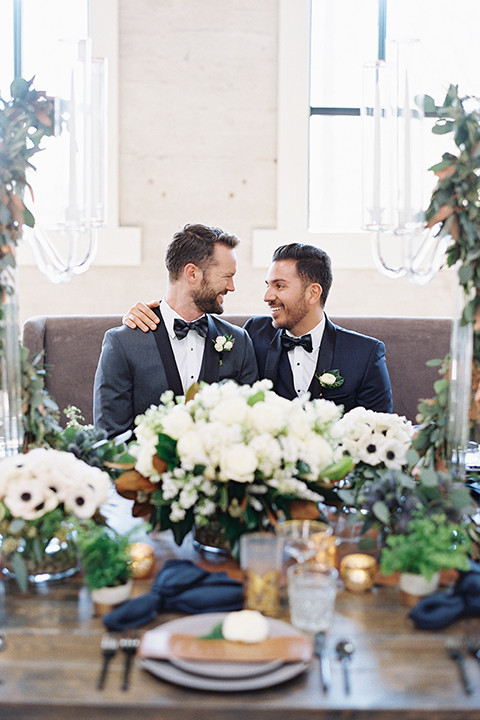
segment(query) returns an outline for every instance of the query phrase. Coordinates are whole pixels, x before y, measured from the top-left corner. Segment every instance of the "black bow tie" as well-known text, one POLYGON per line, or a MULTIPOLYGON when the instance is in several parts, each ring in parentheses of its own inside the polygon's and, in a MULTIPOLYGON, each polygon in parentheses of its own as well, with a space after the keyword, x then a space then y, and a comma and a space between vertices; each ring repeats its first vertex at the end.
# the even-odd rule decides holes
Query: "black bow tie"
POLYGON ((174 319, 174 330, 176 337, 180 340, 186 337, 190 329, 191 330, 195 330, 200 337, 206 338, 208 334, 208 320, 206 314, 196 321, 188 322, 178 318, 174 319))
POLYGON ((283 347, 287 352, 294 349, 295 347, 300 346, 304 348, 307 352, 311 353, 313 350, 312 339, 310 334, 304 335, 300 337, 293 337, 284 333, 281 336, 281 342, 283 347))

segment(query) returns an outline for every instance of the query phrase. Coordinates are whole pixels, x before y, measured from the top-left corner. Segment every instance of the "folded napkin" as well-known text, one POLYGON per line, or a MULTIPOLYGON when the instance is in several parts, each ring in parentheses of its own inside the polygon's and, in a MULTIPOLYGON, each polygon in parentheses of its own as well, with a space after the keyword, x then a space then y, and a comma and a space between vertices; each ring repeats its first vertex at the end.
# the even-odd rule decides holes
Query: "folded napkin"
POLYGON ((480 616, 480 565, 474 561, 470 561, 471 566, 469 572, 461 572, 459 578, 452 588, 444 592, 437 592, 421 599, 409 613, 408 615, 413 621, 416 627, 420 629, 438 629, 446 626, 463 616, 480 616))
POLYGON ((128 601, 114 609, 102 618, 105 625, 110 631, 121 631, 147 624, 161 612, 184 612, 190 614, 213 612, 228 612, 243 609, 243 592, 242 583, 229 577, 225 572, 208 572, 188 560, 167 560, 155 579, 149 593, 128 601))

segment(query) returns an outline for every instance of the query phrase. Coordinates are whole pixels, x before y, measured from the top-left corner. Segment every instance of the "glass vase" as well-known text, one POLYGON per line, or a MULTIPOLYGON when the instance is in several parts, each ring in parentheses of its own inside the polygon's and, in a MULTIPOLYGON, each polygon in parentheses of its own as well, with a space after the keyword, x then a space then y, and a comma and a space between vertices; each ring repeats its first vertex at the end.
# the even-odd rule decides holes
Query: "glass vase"
POLYGON ((193 545, 198 552, 205 553, 211 553, 218 556, 228 556, 231 552, 231 548, 229 543, 225 536, 225 531, 223 525, 217 520, 212 520, 208 525, 202 526, 194 526, 193 545))
POLYGON ((63 521, 53 535, 46 535, 42 530, 42 526, 36 526, 35 531, 27 522, 15 550, 10 551, 11 538, 7 536, 3 537, 1 546, 3 565, 2 573, 7 577, 15 579, 20 589, 25 592, 28 588, 28 583, 36 584, 47 581, 55 581, 70 577, 79 570, 79 556, 75 529, 69 521, 63 521))
POLYGON ((22 401, 22 391, 17 301, 16 286, 16 268, 10 267, 0 272, 0 290, 1 294, 0 317, 0 363, 1 385, 0 414, 0 458, 18 453, 21 449, 23 441, 22 401))

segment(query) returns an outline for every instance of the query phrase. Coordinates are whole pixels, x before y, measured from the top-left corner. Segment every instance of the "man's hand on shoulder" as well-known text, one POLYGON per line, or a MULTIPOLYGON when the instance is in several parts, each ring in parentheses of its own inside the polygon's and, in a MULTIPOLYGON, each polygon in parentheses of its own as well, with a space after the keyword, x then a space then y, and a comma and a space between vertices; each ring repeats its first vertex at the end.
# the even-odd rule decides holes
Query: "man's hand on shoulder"
POLYGON ((132 329, 138 328, 147 333, 150 330, 155 330, 159 322, 158 316, 153 312, 152 308, 160 306, 158 299, 147 303, 138 302, 128 310, 128 312, 122 317, 122 323, 132 329))

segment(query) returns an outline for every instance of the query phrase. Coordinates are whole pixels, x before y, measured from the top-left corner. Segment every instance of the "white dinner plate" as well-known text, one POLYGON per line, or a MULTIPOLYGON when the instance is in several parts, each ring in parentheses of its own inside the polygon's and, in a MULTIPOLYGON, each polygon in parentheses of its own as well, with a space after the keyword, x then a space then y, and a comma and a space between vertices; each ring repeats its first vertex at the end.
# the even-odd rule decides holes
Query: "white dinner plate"
MULTIPOLYGON (((164 624, 148 632, 148 647, 152 649, 152 657, 142 657, 141 666, 158 677, 184 686, 207 690, 226 691, 246 690, 266 687, 283 682, 301 673, 310 665, 306 662, 285 663, 281 660, 254 663, 246 662, 241 663, 192 661, 181 658, 164 656, 164 649, 168 644, 168 637, 175 633, 189 634, 197 637, 208 634, 214 626, 223 620, 227 613, 209 613, 183 617, 164 624), (153 657, 157 643, 160 650, 157 657, 153 657)), ((286 622, 268 617, 270 636, 298 635, 299 631, 286 622)))
POLYGON ((210 691, 230 692, 247 691, 266 688, 285 682, 295 677, 308 669, 310 663, 286 663, 274 671, 253 677, 217 679, 189 673, 175 666, 168 661, 156 660, 145 658, 140 661, 141 667, 161 679, 186 687, 210 691))
POLYGON ((188 660, 176 657, 170 657, 171 664, 189 673, 207 677, 220 678, 245 678, 267 673, 277 669, 284 664, 281 660, 261 663, 239 663, 201 662, 188 660))

